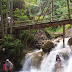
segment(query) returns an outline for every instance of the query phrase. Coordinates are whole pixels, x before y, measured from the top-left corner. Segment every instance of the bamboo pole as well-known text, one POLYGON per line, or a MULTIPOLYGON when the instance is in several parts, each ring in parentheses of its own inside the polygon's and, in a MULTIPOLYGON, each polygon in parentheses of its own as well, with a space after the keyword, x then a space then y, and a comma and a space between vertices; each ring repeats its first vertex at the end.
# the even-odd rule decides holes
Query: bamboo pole
POLYGON ((0 16, 1 14, 1 0, 0 1, 0 16))
POLYGON ((67 0, 68 11, 69 23, 70 21, 70 13, 69 4, 69 0, 67 0))
POLYGON ((1 27, 2 15, 2 6, 1 3, 2 5, 1 0, 0 1, 0 25, 1 27))
POLYGON ((2 17, 3 19, 2 14, 2 4, 1 0, 0 1, 0 23, 2 34, 2 39, 3 37, 3 20, 2 17))
POLYGON ((63 48, 65 48, 65 38, 64 40, 65 36, 65 24, 63 24, 63 48))
MULTIPOLYGON (((20 41, 21 39, 21 21, 20 23, 20 41)), ((20 11, 21 9, 21 1, 20 3, 20 11)), ((21 11, 20 14, 21 16, 21 11)))
POLYGON ((2 1, 1 4, 1 21, 2 33, 2 40, 4 37, 4 29, 3 20, 2 9, 2 1))
POLYGON ((8 22, 7 18, 8 16, 9 4, 9 0, 7 0, 7 8, 6 19, 5 30, 5 36, 7 36, 7 32, 8 22))
POLYGON ((53 0, 52 1, 52 21, 53 19, 53 0))
MULTIPOLYGON (((32 39, 31 41, 28 46, 30 46, 32 42, 32 39)), ((33 36, 34 37, 37 31, 37 29, 33 36)))
POLYGON ((12 35, 12 27, 13 15, 13 0, 11 0, 11 19, 10 30, 10 35, 12 35))

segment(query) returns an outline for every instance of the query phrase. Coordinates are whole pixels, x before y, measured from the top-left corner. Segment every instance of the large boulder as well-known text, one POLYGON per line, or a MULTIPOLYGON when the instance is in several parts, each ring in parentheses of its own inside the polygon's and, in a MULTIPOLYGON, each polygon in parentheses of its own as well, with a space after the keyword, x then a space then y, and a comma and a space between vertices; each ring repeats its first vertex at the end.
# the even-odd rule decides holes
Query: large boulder
POLYGON ((49 41, 45 44, 44 45, 43 47, 42 45, 42 49, 46 54, 46 52, 50 52, 51 49, 54 48, 54 43, 49 41))
POLYGON ((41 62, 43 60, 44 52, 42 51, 34 53, 33 54, 31 60, 31 66, 38 69, 40 68, 41 62))
POLYGON ((71 47, 72 43, 72 36, 68 41, 68 45, 70 45, 71 47))

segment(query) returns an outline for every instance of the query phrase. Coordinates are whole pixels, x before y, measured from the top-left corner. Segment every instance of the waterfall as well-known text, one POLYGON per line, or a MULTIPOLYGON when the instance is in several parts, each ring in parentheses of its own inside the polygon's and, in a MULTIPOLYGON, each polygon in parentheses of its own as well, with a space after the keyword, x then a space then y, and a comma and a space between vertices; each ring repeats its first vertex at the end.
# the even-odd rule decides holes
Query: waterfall
POLYGON ((36 51, 35 51, 32 53, 28 53, 25 58, 25 60, 23 66, 23 67, 20 72, 72 72, 72 57, 71 50, 69 46, 70 45, 67 45, 69 38, 65 38, 65 48, 63 48, 63 44, 62 40, 60 41, 56 47, 52 49, 53 50, 49 52, 51 53, 47 54, 47 53, 43 55, 43 60, 41 62, 40 68, 36 68, 31 65, 31 58, 33 57, 34 53, 37 53, 42 50, 36 51), (56 71, 56 65, 55 67, 56 61, 56 56, 58 53, 61 59, 61 68, 58 68, 56 71))

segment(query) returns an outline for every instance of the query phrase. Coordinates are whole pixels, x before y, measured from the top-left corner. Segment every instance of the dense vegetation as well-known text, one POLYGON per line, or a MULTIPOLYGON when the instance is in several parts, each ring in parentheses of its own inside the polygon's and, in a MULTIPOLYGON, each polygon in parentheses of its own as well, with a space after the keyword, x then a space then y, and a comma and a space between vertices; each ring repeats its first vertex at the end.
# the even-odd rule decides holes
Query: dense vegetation
POLYGON ((22 45, 20 40, 19 39, 13 40, 13 37, 9 35, 4 39, 3 44, 4 42, 3 47, 4 49, 5 47, 5 49, 4 53, 9 54, 9 58, 11 56, 15 56, 13 55, 18 56, 23 53, 23 47, 24 49, 23 45, 22 45))
MULTIPOLYGON (((16 21, 22 21, 31 20, 36 20, 38 19, 40 14, 41 14, 41 10, 42 11, 45 4, 47 0, 13 0, 13 20, 16 21)), ((28 30, 24 31, 26 30, 22 31, 21 36, 20 34, 21 40, 17 39, 14 40, 12 36, 9 35, 4 39, 2 47, 6 49, 2 52, 2 53, 6 54, 8 58, 10 57, 15 59, 16 58, 18 57, 19 60, 19 58, 22 54, 24 49, 26 49, 25 45, 24 47, 24 41, 23 43, 26 33, 27 35, 28 30)), ((65 18, 64 19, 68 18, 68 15, 58 16, 55 15, 59 15, 66 14, 68 13, 67 3, 66 0, 53 0, 53 15, 54 16, 57 16, 53 18, 53 19, 57 19, 57 20, 61 19, 65 18)), ((49 18, 48 17, 52 16, 52 3, 50 6, 50 3, 52 0, 48 0, 50 1, 48 2, 46 7, 43 12, 43 13, 40 17, 40 18, 41 19, 44 17, 45 18, 47 18, 49 19, 44 19, 46 20, 50 20, 49 18), (44 15, 45 14, 45 17, 44 15)), ((62 26, 56 26, 58 27, 49 28, 45 28, 44 30, 50 39, 52 38, 51 36, 51 32, 62 32, 63 30, 62 31, 62 26)), ((1 0, 2 2, 2 7, 3 21, 5 23, 7 16, 6 18, 7 6, 7 0, 1 0)), ((33 46, 36 41, 36 37, 35 39, 34 35, 36 31, 37 30, 34 30, 28 40, 28 44, 30 44, 28 45, 33 44, 33 46)), ((69 5, 70 5, 69 9, 70 7, 70 12, 72 12, 72 0, 70 0, 69 5)), ((69 26, 70 28, 70 25, 66 25, 66 30, 69 26)), ((25 23, 30 23, 31 21, 27 21, 29 22, 22 22, 25 23)), ((10 16, 10 9, 8 12, 10 16)), ((29 32, 27 36, 27 37, 29 36, 29 32)), ((5 56, 4 60, 6 58, 5 56)), ((72 18, 72 13, 71 16, 72 18)), ((19 23, 14 23, 17 24, 19 23)), ((40 22, 41 20, 39 20, 40 22)), ((48 45, 47 43, 46 45, 48 45)), ((32 21, 33 22, 35 21, 32 21)))
MULTIPOLYGON (((13 0, 13 20, 16 21, 20 21, 33 20, 31 19, 36 20, 38 19, 40 14, 42 13, 40 12, 42 11, 44 6, 47 1, 48 0, 13 0)), ((68 13, 67 1, 65 0, 53 0, 53 16, 55 16, 57 17, 52 18, 54 19, 58 19, 56 20, 64 18, 68 18, 68 15, 58 16, 55 15, 59 15, 66 14, 68 13)), ((52 4, 50 4, 51 2, 51 0, 49 0, 44 10, 42 15, 40 17, 40 18, 41 19, 43 18, 43 15, 44 17, 45 18, 48 18, 49 21, 50 19, 48 17, 52 16, 52 4), (44 15, 44 14, 46 14, 45 17, 44 15)), ((63 30, 62 31, 62 26, 56 26, 58 27, 49 28, 45 28, 45 30, 44 31, 48 34, 51 36, 50 34, 52 33, 50 32, 62 32, 63 30)), ((5 22, 6 18, 7 4, 7 0, 2 0, 2 7, 3 19, 5 22)), ((19 42, 23 42, 24 39, 27 32, 28 31, 22 31, 21 38, 22 41, 19 42)), ((37 31, 33 31, 31 36, 30 37, 28 41, 32 41, 30 40, 35 41, 35 37, 33 37, 35 32, 37 31)), ((71 10, 72 6, 72 0, 70 0, 69 5, 70 5, 69 9, 70 7, 70 12, 72 12, 72 8, 71 10)), ((70 28, 70 25, 66 25, 66 30, 69 26, 70 28)), ((10 10, 8 12, 10 15, 10 10)), ((29 36, 29 32, 28 34, 27 38, 29 36)), ((6 44, 4 41, 4 46, 6 44)), ((30 22, 32 21, 28 21, 28 23, 30 22)), ((46 21, 48 19, 45 19, 46 21)), ((72 18, 72 13, 71 16, 72 18)), ((39 20, 40 22, 41 20, 39 20)), ((18 24, 17 22, 16 24, 18 24)), ((16 41, 18 41, 17 39, 16 41)))
MULTIPOLYGON (((40 15, 42 10, 43 10, 43 8, 47 0, 13 0, 13 19, 19 21, 23 21, 35 19, 36 20, 40 17, 37 15, 40 15)), ((57 16, 53 18, 53 19, 57 19, 58 20, 64 18, 64 19, 68 18, 68 15, 58 16, 55 15, 59 15, 66 14, 68 13, 67 1, 65 0, 53 0, 53 16, 55 16, 57 16)), ((44 14, 47 14, 43 17, 45 18, 47 18, 51 16, 52 16, 52 3, 50 6, 51 0, 49 0, 45 9, 44 9, 43 13, 40 18, 41 19, 42 19, 44 14)), ((7 5, 7 0, 2 0, 2 4, 3 14, 4 20, 6 19, 6 15, 7 7, 6 9, 7 5)), ((48 28, 48 30, 53 31, 57 31, 59 30, 57 29, 61 27, 54 27, 55 28, 50 29, 52 28, 48 28)), ((70 7, 70 12, 72 12, 72 1, 70 0, 69 5, 70 5, 69 9, 70 7)), ((72 13, 71 16, 72 18, 72 13)), ((32 21, 27 21, 30 22, 32 21)), ((51 19, 47 19, 49 20, 51 19)))
MULTIPOLYGON (((26 20, 32 20, 33 19, 33 20, 37 20, 39 17, 40 14, 41 14, 41 11, 43 10, 43 8, 46 2, 47 2, 47 0, 13 0, 13 19, 14 21, 26 21, 26 20)), ((67 1, 66 0, 53 0, 53 16, 56 16, 56 17, 54 17, 53 19, 57 19, 58 20, 58 19, 67 18, 68 17, 68 15, 63 15, 63 16, 56 16, 57 15, 67 14, 68 13, 67 1)), ((21 41, 20 40, 15 40, 15 41, 8 41, 8 40, 4 41, 4 47, 6 47, 7 50, 9 48, 9 46, 11 47, 10 55, 11 53, 14 53, 15 54, 16 51, 16 48, 14 48, 14 50, 12 49, 12 47, 15 47, 15 42, 17 42, 17 46, 20 47, 18 46, 19 44, 18 43, 21 43, 22 42, 23 43, 23 41, 28 30, 25 31, 22 31, 22 34, 21 34, 21 41), (7 44, 9 45, 7 46, 7 44)), ((42 19, 43 17, 44 16, 44 18, 48 18, 48 20, 50 20, 48 17, 52 16, 52 4, 50 4, 51 3, 51 0, 49 0, 43 12, 43 14, 40 16, 40 19, 42 19), (44 16, 44 14, 46 15, 44 16)), ((49 37, 49 38, 52 38, 52 37, 50 37, 51 36, 51 32, 62 32, 63 30, 62 30, 62 26, 53 27, 53 28, 46 28, 44 30, 49 37)), ((2 0, 2 13, 3 13, 3 20, 5 21, 6 20, 6 11, 7 11, 7 0, 2 0)), ((36 38, 34 37, 34 33, 36 32, 35 30, 32 32, 31 36, 29 37, 28 42, 29 43, 32 40, 32 42, 31 42, 33 44, 36 41, 36 38)), ((70 12, 72 12, 72 9, 71 8, 72 8, 72 0, 70 0, 69 5, 71 6, 69 8, 70 8, 70 12)), ((71 26, 70 25, 66 25, 66 29, 71 26)), ((10 16, 10 10, 8 12, 10 16)), ((32 21, 28 21, 28 23, 32 21)), ((27 37, 29 36, 29 33, 28 34, 27 37)), ((7 37, 10 38, 10 36, 7 37)), ((18 23, 16 23, 17 25, 18 23)), ((23 47, 20 45, 21 47, 23 47)), ((17 51, 19 53, 19 51, 17 51)), ((72 17, 72 14, 71 17, 72 17)), ((44 19, 47 20, 47 19, 44 19)), ((41 20, 38 20, 41 21, 41 20)), ((19 50, 19 49, 18 49, 19 50)))

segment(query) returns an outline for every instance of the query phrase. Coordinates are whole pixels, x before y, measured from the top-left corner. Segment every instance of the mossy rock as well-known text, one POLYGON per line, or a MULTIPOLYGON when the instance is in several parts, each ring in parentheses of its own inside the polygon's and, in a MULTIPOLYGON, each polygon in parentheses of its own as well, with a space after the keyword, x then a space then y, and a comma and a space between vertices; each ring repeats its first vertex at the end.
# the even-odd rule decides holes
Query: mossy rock
POLYGON ((68 45, 70 45, 71 47, 72 43, 72 36, 68 41, 68 45))
POLYGON ((42 45, 42 49, 46 54, 46 52, 50 52, 50 50, 54 47, 54 43, 49 41, 43 46, 42 45))

